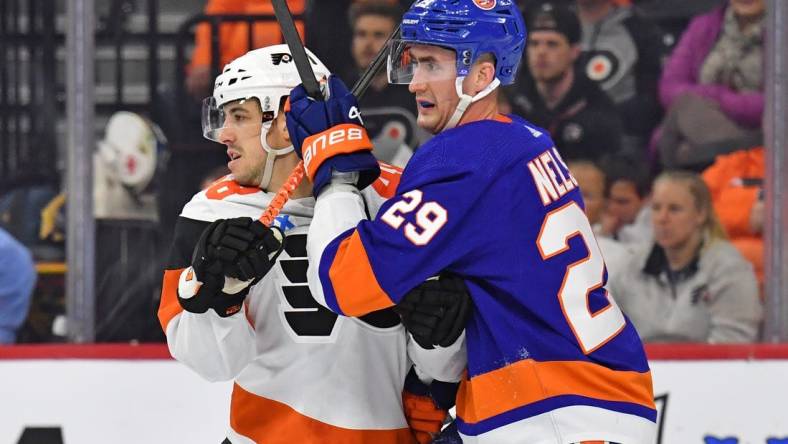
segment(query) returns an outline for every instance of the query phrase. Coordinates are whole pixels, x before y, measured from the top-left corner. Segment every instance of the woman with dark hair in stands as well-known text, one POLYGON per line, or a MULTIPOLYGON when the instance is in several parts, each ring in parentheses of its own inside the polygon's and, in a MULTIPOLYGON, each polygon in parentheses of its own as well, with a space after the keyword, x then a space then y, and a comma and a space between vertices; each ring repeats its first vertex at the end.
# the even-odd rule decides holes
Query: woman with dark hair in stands
POLYGON ((654 241, 635 249, 635 255, 622 274, 611 277, 617 281, 615 298, 627 316, 631 319, 643 340, 648 342, 667 341, 721 343, 748 342, 757 340, 762 311, 756 280, 752 267, 728 241, 714 211, 709 190, 699 175, 684 171, 674 171, 661 174, 654 183, 651 200, 654 241))
POLYGON ((667 113, 658 147, 663 165, 668 168, 691 167, 698 170, 712 163, 716 155, 759 145, 761 137, 760 128, 764 106, 763 83, 763 43, 765 8, 765 0, 731 0, 722 6, 692 20, 664 68, 659 87, 660 99, 667 113))

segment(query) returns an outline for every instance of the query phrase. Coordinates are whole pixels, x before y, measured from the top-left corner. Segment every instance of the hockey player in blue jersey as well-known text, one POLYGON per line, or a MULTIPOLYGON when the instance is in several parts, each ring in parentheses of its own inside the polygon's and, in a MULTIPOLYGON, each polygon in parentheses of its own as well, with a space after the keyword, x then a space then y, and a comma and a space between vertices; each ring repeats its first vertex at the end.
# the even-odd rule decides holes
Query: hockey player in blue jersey
MULTIPOLYGON (((497 86, 512 83, 524 48, 526 31, 520 12, 512 0, 425 0, 417 2, 403 17, 401 39, 392 42, 388 65, 389 82, 407 83, 418 104, 418 124, 436 135, 417 151, 405 169, 396 193, 371 221, 365 213, 358 185, 378 172, 354 98, 336 77, 329 80, 330 97, 324 102, 309 99, 301 86, 292 91, 287 128, 303 161, 317 198, 308 238, 310 288, 315 298, 336 313, 354 317, 396 305, 423 341, 431 324, 416 320, 420 300, 408 291, 432 276, 447 272, 464 278, 475 306, 465 326, 467 365, 457 397, 457 426, 464 442, 562 444, 588 442, 652 444, 656 429, 651 376, 641 340, 606 289, 607 269, 583 209, 580 191, 548 134, 520 118, 497 113, 497 86)), ((453 300, 441 301, 433 313, 458 313, 453 300)))

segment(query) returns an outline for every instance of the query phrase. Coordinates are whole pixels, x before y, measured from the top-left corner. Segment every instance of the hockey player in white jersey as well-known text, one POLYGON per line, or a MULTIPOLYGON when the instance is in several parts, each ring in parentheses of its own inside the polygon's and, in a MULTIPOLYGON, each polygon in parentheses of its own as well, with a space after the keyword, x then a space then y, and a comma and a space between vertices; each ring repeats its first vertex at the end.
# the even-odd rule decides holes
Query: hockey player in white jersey
MULTIPOLYGON (((255 222, 298 161, 289 139, 282 107, 292 87, 301 83, 286 44, 254 50, 228 64, 216 80, 214 93, 203 105, 203 135, 226 146, 231 173, 194 196, 181 213, 165 273, 159 315, 172 356, 210 381, 234 380, 227 441, 233 443, 361 443, 392 444, 426 442, 439 427, 444 414, 428 398, 405 395, 405 405, 413 412, 407 418, 403 411, 403 386, 412 361, 430 367, 429 374, 456 374, 464 365, 464 342, 456 331, 451 332, 452 347, 426 349, 409 339, 396 314, 387 309, 359 318, 340 317, 321 306, 312 298, 307 281, 306 235, 314 207, 310 186, 306 181, 299 186, 270 229, 255 222)), ((401 170, 381 164, 382 174, 363 191, 368 212, 373 216, 385 199, 394 194, 401 170)), ((432 282, 416 290, 441 293, 443 297, 468 297, 456 282, 432 282)), ((320 79, 330 75, 326 67, 308 51, 315 75, 320 79)))

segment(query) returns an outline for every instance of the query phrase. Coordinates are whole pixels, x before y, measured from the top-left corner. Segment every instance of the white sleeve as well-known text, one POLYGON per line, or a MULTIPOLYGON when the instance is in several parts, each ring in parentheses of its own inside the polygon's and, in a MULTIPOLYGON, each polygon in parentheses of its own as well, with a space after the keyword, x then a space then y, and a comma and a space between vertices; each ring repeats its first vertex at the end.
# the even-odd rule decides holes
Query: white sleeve
POLYGON ((166 334, 169 351, 174 358, 193 370, 207 380, 214 382, 234 379, 255 357, 255 333, 243 311, 225 318, 220 317, 211 309, 205 313, 199 314, 184 311, 175 316, 167 325, 166 334))
POLYGON ((432 349, 424 349, 408 333, 409 339, 407 349, 409 357, 414 364, 418 375, 421 380, 425 382, 433 380, 437 380, 445 382, 457 382, 461 380, 463 372, 467 365, 467 360, 465 340, 465 333, 464 330, 455 343, 448 347, 444 347, 436 346, 432 349))
POLYGON ((310 291, 317 302, 325 306, 325 298, 319 274, 319 270, 322 254, 330 242, 342 233, 356 226, 362 220, 367 219, 364 200, 355 185, 344 183, 331 183, 320 194, 315 203, 314 214, 307 236, 307 250, 309 265, 307 273, 310 291))
MULTIPOLYGON (((159 317, 166 335, 169 351, 173 357, 209 381, 233 380, 256 356, 255 332, 244 311, 222 319, 212 308, 200 315, 183 310, 178 301, 178 295, 194 294, 198 288, 192 287, 191 292, 178 290, 181 285, 187 286, 183 275, 189 271, 193 248, 205 228, 215 219, 248 216, 258 217, 262 210, 259 206, 268 202, 269 196, 256 188, 252 194, 230 194, 221 199, 209 197, 208 190, 198 193, 183 209, 176 227, 171 256, 163 281, 159 317)), ((241 186, 225 178, 210 188, 227 186, 230 190, 241 186)), ((256 286, 249 289, 244 308, 254 293, 256 286)), ((226 278, 224 291, 232 293, 228 286, 236 285, 226 278)))

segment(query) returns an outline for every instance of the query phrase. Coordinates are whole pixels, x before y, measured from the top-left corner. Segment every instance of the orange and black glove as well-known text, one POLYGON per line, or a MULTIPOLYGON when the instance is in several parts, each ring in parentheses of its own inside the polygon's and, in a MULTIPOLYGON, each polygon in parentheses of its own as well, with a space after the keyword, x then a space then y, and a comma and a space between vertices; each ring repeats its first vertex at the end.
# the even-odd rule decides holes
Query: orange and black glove
POLYGON ((429 385, 422 382, 412 367, 406 379, 403 395, 404 412, 408 423, 419 444, 429 444, 439 434, 450 409, 454 404, 458 384, 439 381, 434 381, 429 385))
POLYGON ((406 419, 411 430, 419 444, 426 444, 431 443, 433 439, 440 431, 447 414, 447 411, 436 406, 432 399, 428 396, 421 396, 405 391, 403 394, 403 402, 406 419))
POLYGON ((356 97, 349 91, 339 77, 331 75, 328 80, 328 97, 322 101, 311 98, 302 84, 296 87, 290 92, 289 103, 285 108, 288 131, 297 155, 302 159, 306 174, 313 186, 313 195, 318 196, 321 190, 330 183, 334 172, 347 173, 358 173, 356 185, 361 190, 375 181, 380 176, 380 169, 377 161, 372 153, 373 145, 363 124, 356 97))

